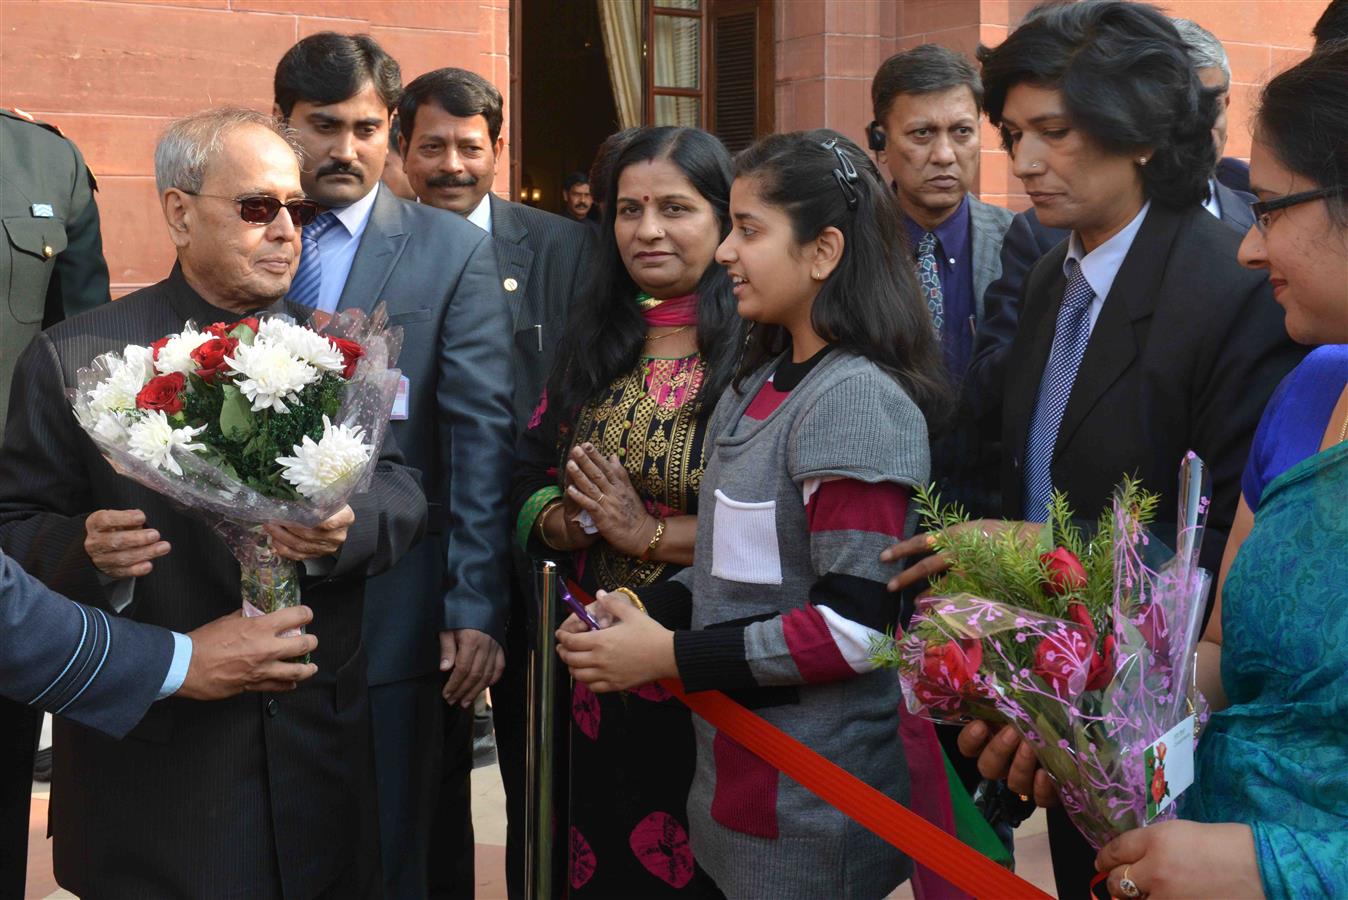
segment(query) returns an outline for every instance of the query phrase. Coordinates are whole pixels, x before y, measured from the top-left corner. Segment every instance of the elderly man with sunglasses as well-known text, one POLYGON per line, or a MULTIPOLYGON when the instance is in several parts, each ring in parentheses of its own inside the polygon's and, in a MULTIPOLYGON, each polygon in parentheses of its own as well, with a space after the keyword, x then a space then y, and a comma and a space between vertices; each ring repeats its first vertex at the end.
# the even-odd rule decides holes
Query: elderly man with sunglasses
MULTIPOLYGON (((289 692, 202 700, 179 693, 155 703, 136 727, 119 741, 72 722, 57 722, 51 816, 55 875, 62 887, 82 896, 364 897, 380 895, 364 651, 360 637, 365 579, 392 566, 423 532, 427 508, 418 482, 391 442, 384 446, 371 488, 315 529, 279 523, 267 526, 279 555, 304 562, 303 601, 313 612, 315 673, 289 692)), ((38 335, 19 360, 15 380, 25 393, 13 406, 0 459, 0 547, 54 589, 82 603, 183 634, 240 608, 239 569, 228 548, 206 523, 113 471, 75 421, 65 397, 79 369, 100 353, 151 342, 193 320, 202 325, 261 312, 297 311, 285 304, 300 252, 300 226, 319 211, 301 190, 298 148, 289 129, 253 110, 213 110, 173 123, 156 148, 156 179, 177 262, 165 280, 38 335)), ((213 655, 189 642, 178 645, 170 672, 208 663, 213 655)))

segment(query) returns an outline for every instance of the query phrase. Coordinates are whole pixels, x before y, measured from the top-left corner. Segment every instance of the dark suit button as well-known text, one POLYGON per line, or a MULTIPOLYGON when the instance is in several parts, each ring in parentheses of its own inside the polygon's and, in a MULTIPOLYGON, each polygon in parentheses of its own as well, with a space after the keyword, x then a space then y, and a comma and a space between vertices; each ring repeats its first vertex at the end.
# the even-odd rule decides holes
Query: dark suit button
POLYGON ((267 714, 271 717, 275 717, 278 713, 279 709, 279 705, 276 699, 272 698, 267 700, 266 708, 267 714))

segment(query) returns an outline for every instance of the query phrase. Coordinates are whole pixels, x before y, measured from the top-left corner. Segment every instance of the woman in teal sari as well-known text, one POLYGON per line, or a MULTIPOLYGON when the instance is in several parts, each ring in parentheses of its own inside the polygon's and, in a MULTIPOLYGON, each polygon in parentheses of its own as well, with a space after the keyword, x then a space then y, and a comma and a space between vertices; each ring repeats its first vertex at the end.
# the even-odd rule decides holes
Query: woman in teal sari
POLYGON ((1256 222, 1239 250, 1243 265, 1267 269, 1292 337, 1302 344, 1323 344, 1286 378, 1264 413, 1242 484, 1242 500, 1223 563, 1216 610, 1199 649, 1199 684, 1215 710, 1197 746, 1196 781, 1181 800, 1184 818, 1126 833, 1102 849, 1096 861, 1115 897, 1329 897, 1348 891, 1348 195, 1348 45, 1340 42, 1275 78, 1264 90, 1250 162, 1256 222))

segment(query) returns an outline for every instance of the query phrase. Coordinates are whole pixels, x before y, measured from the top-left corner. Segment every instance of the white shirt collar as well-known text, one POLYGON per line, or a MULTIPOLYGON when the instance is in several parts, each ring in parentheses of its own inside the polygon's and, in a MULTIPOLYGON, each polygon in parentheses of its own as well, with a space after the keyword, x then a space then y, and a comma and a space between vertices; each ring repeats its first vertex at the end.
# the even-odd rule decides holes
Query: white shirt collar
POLYGON ((362 198, 345 207, 331 210, 352 238, 359 238, 363 232, 367 223, 381 184, 377 182, 375 186, 362 198))
POLYGON ((1083 275, 1095 294, 1098 301, 1102 302, 1108 295, 1113 283, 1150 207, 1149 199, 1132 220, 1122 229, 1089 253, 1085 253, 1077 231, 1071 234, 1067 256, 1064 261, 1064 274, 1069 276, 1067 260, 1076 260, 1079 264, 1083 275))
POLYGON ((1208 179, 1208 195, 1203 205, 1207 211, 1220 220, 1222 216, 1222 212, 1217 190, 1217 183, 1215 178, 1208 179))
POLYGON ((490 234, 492 230, 492 214, 490 202, 491 193, 489 191, 466 217, 468 221, 490 234))

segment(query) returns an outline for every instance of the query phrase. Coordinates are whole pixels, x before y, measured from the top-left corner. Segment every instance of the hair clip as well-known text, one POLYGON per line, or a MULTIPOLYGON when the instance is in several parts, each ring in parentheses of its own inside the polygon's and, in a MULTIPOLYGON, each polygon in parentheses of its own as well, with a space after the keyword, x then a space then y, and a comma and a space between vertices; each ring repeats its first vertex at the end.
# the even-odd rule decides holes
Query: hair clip
POLYGON ((854 211, 859 203, 859 194, 854 186, 859 180, 859 175, 852 161, 838 145, 837 139, 831 139, 821 144, 825 150, 830 150, 836 155, 839 162, 839 167, 832 170, 833 175, 843 193, 848 209, 854 211))

